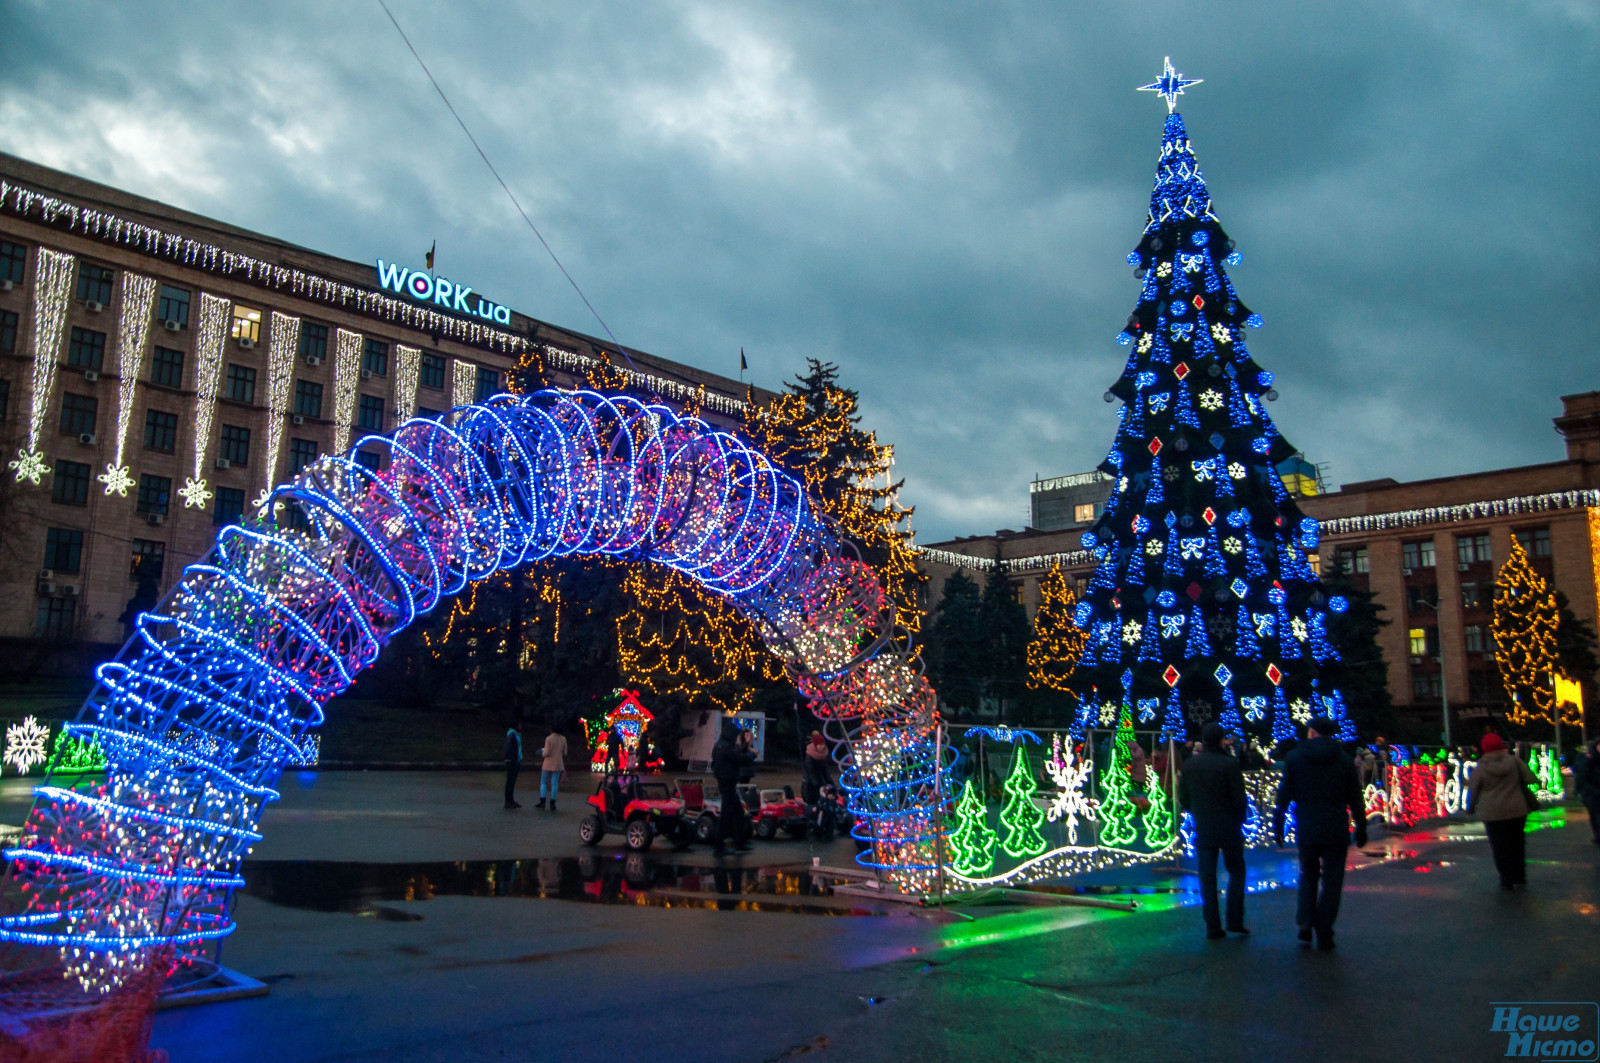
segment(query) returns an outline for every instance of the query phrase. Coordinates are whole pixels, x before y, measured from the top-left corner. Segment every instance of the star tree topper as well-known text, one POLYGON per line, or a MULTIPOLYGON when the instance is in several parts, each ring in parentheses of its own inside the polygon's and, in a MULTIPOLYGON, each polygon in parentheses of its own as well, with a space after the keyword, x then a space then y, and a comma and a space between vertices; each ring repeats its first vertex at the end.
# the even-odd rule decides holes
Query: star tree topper
POLYGON ((1169 114, 1176 110, 1176 98, 1183 94, 1186 87, 1201 83, 1204 79, 1186 79, 1172 67, 1169 56, 1164 61, 1164 69, 1161 77, 1151 84, 1139 87, 1138 91, 1153 91, 1165 98, 1169 109, 1169 114))

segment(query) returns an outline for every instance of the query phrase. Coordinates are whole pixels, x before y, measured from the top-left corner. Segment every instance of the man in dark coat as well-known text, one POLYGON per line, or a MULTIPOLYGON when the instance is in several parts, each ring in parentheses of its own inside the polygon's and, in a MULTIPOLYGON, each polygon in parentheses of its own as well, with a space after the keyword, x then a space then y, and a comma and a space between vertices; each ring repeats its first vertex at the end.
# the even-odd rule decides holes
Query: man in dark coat
POLYGON ((519 773, 523 753, 522 746, 521 723, 514 719, 507 730, 504 748, 504 754, 506 766, 505 789, 505 809, 515 809, 523 807, 514 798, 514 789, 519 773))
POLYGON ((1355 825, 1355 843, 1359 849, 1367 843, 1367 832, 1364 800, 1356 764, 1335 739, 1339 726, 1327 717, 1316 717, 1308 723, 1307 740, 1299 744, 1286 762, 1276 801, 1273 835, 1280 848, 1283 844, 1286 812, 1291 804, 1295 806, 1295 830, 1300 866, 1297 918, 1300 941, 1310 942, 1314 933, 1318 950, 1334 949, 1333 926, 1338 914, 1352 817, 1355 825))
POLYGON ((721 800, 715 855, 725 855, 731 840, 736 852, 748 852, 753 849, 746 841, 747 831, 745 809, 738 791, 738 785, 749 777, 756 759, 752 734, 739 728, 733 719, 724 719, 720 737, 713 749, 712 772, 717 781, 721 800))
POLYGON ((1249 810, 1240 762, 1224 748, 1230 735, 1221 724, 1212 721, 1202 729, 1203 750, 1184 763, 1179 785, 1179 805, 1194 816, 1196 850, 1207 938, 1222 939, 1227 933, 1249 934, 1243 924, 1246 871, 1242 828, 1249 810), (1220 853, 1228 873, 1225 931, 1218 912, 1217 887, 1217 860, 1220 853))
POLYGON ((1600 740, 1595 740, 1575 764, 1574 777, 1577 795, 1587 808, 1595 846, 1600 844, 1600 740))

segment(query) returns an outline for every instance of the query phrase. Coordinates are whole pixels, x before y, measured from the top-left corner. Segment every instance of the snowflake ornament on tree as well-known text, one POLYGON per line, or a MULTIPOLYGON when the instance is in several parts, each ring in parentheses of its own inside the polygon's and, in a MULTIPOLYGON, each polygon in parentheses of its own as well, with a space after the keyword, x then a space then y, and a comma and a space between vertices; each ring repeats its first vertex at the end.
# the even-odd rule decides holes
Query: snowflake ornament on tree
POLYGON ((16 768, 19 774, 26 775, 33 766, 44 762, 47 756, 46 749, 50 731, 30 715, 22 723, 10 725, 6 733, 6 742, 3 760, 16 768))

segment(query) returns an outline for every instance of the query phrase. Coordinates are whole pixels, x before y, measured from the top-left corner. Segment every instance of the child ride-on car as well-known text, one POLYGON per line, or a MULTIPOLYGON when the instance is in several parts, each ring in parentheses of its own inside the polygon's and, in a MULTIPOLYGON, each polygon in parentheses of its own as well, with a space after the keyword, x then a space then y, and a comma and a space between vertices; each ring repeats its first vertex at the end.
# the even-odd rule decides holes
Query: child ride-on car
POLYGON ((759 805, 751 810, 752 828, 755 836, 763 840, 770 840, 777 836, 780 829, 796 838, 805 838, 808 826, 808 810, 806 804, 794 796, 789 788, 779 789, 763 789, 759 791, 759 805))
POLYGON ((579 822, 579 839, 585 845, 595 845, 609 832, 621 833, 628 849, 639 852, 647 849, 657 835, 666 836, 676 849, 687 847, 694 838, 693 824, 685 812, 685 801, 670 792, 665 783, 640 781, 632 772, 607 772, 594 795, 586 800, 593 810, 579 822))

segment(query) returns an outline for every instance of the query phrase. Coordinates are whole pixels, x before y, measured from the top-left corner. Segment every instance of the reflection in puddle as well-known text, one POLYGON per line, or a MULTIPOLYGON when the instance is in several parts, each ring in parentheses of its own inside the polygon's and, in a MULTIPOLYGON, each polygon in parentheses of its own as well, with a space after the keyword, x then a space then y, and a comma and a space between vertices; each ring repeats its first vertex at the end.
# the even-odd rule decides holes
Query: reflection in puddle
POLYGON ((445 896, 534 898, 648 906, 793 913, 833 916, 866 916, 886 914, 833 898, 832 885, 839 881, 798 866, 716 868, 682 865, 632 853, 521 860, 383 864, 323 861, 246 861, 242 867, 243 893, 278 905, 315 911, 348 912, 388 919, 383 902, 422 901, 445 896))

